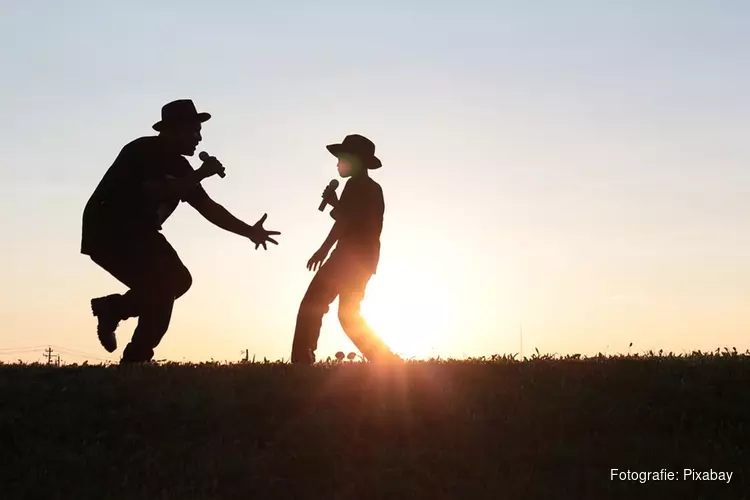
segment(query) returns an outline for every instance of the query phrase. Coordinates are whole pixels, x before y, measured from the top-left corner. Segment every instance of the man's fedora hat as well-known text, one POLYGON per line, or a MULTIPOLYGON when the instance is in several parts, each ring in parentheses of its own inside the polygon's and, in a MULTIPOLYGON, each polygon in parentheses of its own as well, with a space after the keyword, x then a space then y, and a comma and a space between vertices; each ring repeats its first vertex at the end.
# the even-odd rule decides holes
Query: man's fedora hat
POLYGON ((343 154, 349 154, 354 155, 361 159, 368 169, 376 169, 381 167, 382 163, 375 155, 375 147, 374 143, 365 137, 357 134, 354 134, 346 136, 342 143, 336 144, 331 144, 326 147, 330 153, 336 156, 343 154))
POLYGON ((187 123, 202 123, 210 119, 211 115, 205 112, 198 113, 192 100, 188 99, 182 99, 173 101, 164 105, 161 111, 161 120, 152 126, 154 130, 161 131, 170 126, 187 123))

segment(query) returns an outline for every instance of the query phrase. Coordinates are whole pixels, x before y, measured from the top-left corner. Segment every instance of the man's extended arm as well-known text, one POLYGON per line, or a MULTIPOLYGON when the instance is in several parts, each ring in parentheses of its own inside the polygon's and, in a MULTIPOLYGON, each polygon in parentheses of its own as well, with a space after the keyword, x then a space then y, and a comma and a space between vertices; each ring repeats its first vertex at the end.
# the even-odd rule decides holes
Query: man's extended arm
POLYGON ((218 203, 211 199, 207 194, 196 199, 189 199, 188 201, 204 218, 218 227, 227 231, 246 237, 250 237, 253 230, 253 226, 249 225, 232 215, 228 210, 218 203))
POLYGON ((218 227, 230 232, 249 238, 255 245, 256 251, 261 245, 266 251, 268 242, 278 245, 278 242, 270 236, 282 234, 278 231, 270 231, 264 228, 263 224, 267 217, 266 213, 253 225, 247 224, 234 216, 222 206, 210 198, 202 188, 198 188, 186 201, 192 206, 208 220, 218 227))

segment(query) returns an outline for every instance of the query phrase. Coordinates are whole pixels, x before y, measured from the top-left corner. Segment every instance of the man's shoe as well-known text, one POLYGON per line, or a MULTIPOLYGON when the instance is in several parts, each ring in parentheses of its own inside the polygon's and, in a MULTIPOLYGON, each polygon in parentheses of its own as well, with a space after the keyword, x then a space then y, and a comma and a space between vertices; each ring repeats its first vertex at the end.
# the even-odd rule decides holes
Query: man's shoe
POLYGON ((117 342, 115 334, 116 329, 119 324, 120 318, 116 308, 116 301, 123 296, 118 294, 114 294, 108 296, 97 298, 91 300, 91 309, 94 316, 98 318, 97 331, 97 335, 102 346, 110 353, 114 352, 117 348, 117 342))
POLYGON ((122 365, 154 365, 153 359, 154 355, 154 349, 139 347, 131 342, 125 347, 120 363, 122 365))

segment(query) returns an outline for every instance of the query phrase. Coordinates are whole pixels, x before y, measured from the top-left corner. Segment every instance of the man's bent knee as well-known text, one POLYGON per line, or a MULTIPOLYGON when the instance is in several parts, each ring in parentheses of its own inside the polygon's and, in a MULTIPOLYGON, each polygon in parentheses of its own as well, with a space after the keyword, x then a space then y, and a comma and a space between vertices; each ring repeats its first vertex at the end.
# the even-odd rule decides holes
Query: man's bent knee
POLYGON ((149 301, 153 303, 172 302, 186 293, 192 287, 192 277, 188 270, 184 267, 169 273, 160 273, 152 277, 145 293, 149 301))
POLYGON ((179 298, 187 292, 191 288, 192 284, 192 277, 190 273, 187 268, 183 267, 181 271, 175 276, 174 283, 173 295, 175 299, 179 298))

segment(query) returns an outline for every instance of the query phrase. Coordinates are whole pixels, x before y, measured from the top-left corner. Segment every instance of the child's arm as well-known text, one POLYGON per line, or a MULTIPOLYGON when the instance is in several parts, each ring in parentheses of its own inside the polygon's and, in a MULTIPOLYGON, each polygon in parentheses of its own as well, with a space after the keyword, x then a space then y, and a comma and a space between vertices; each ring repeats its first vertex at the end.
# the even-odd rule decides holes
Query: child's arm
POLYGON ((327 257, 333 246, 338 240, 342 231, 342 222, 336 222, 333 226, 324 242, 318 250, 313 255, 309 260, 307 264, 307 269, 314 271, 320 267, 327 257))
POLYGON ((342 232, 343 223, 337 221, 333 226, 330 231, 327 237, 321 246, 319 250, 327 255, 338 240, 342 232))

